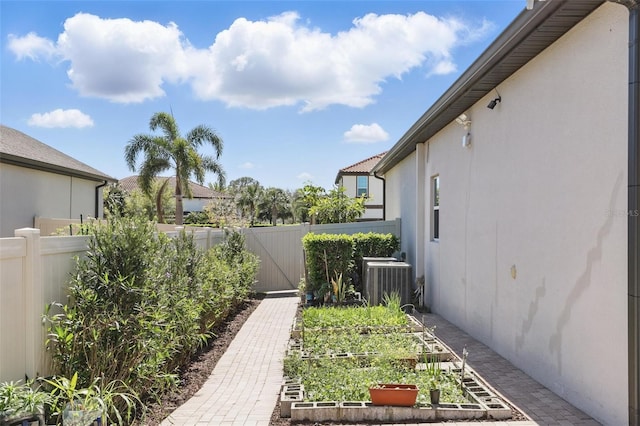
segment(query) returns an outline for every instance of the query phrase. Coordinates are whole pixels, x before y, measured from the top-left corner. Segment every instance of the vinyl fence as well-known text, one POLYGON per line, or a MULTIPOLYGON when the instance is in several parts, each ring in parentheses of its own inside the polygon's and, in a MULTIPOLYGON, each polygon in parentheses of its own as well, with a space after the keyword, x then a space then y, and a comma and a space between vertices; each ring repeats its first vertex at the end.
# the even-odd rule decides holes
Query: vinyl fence
POLYGON ((305 224, 301 225, 261 228, 252 228, 244 229, 245 236, 248 249, 259 256, 261 264, 255 289, 260 292, 297 289, 300 281, 304 276, 304 260, 302 244, 302 238, 308 233, 352 234, 363 232, 390 233, 400 237, 400 219, 389 221, 381 221, 359 222, 339 224, 315 225, 305 224))
MULTIPOLYGON (((48 374, 50 370, 49 359, 44 348, 46 337, 46 330, 42 323, 45 306, 53 302, 66 303, 68 282, 75 267, 75 256, 85 256, 88 246, 88 236, 40 236, 40 229, 25 228, 15 231, 15 238, 0 238, 0 382, 15 380, 22 380, 48 374)), ((194 238, 199 247, 209 248, 223 240, 224 231, 211 229, 206 231, 198 231, 194 233, 194 238)), ((173 227, 171 231, 164 231, 169 235, 175 235, 180 231, 173 227)))
MULTIPOLYGON (((30 378, 50 374, 50 362, 45 350, 46 330, 42 322, 45 306, 53 302, 66 303, 69 276, 75 268, 75 256, 84 256, 88 247, 88 236, 41 236, 39 229, 25 228, 15 231, 15 237, 0 239, 0 382, 30 378)), ((258 255, 261 261, 255 290, 260 292, 297 289, 300 280, 304 275, 304 267, 301 238, 308 232, 353 234, 359 232, 371 232, 392 233, 400 237, 400 219, 394 221, 325 225, 307 225, 244 229, 248 249, 258 255)), ((207 249, 223 240, 225 231, 210 229, 194 230, 194 238, 200 247, 207 249)), ((174 227, 161 231, 175 236, 180 230, 174 227)))

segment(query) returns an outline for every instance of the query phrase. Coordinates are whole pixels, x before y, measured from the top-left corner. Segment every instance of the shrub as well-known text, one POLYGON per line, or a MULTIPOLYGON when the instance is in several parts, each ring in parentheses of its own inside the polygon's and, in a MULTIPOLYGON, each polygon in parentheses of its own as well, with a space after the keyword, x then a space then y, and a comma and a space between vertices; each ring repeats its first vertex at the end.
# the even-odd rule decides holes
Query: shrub
POLYGON ((342 274, 344 280, 348 283, 350 282, 350 274, 353 265, 352 261, 353 253, 353 241, 350 236, 342 234, 319 234, 309 233, 304 236, 302 241, 305 253, 305 260, 308 273, 308 281, 306 284, 307 291, 320 292, 323 287, 329 289, 331 277, 336 274, 342 274))
POLYGON ((107 224, 93 227, 87 257, 76 259, 76 269, 69 286, 69 300, 59 313, 48 313, 49 327, 48 348, 52 353, 56 374, 69 377, 78 372, 79 386, 89 386, 99 378, 104 383, 120 381, 144 399, 153 398, 176 384, 178 370, 187 364, 194 352, 211 338, 210 329, 220 321, 249 294, 257 269, 257 260, 241 247, 235 247, 233 256, 225 245, 205 252, 198 248, 191 233, 181 232, 174 238, 155 233, 153 224, 141 219, 113 218, 107 224))
POLYGON ((362 258, 367 256, 382 257, 389 257, 399 249, 399 239, 392 234, 383 234, 370 232, 350 235, 342 234, 319 234, 309 233, 303 237, 303 246, 305 253, 305 262, 308 273, 306 287, 307 291, 319 292, 322 287, 329 284, 336 274, 341 274, 348 285, 355 284, 355 291, 361 291, 359 274, 362 268, 362 258))

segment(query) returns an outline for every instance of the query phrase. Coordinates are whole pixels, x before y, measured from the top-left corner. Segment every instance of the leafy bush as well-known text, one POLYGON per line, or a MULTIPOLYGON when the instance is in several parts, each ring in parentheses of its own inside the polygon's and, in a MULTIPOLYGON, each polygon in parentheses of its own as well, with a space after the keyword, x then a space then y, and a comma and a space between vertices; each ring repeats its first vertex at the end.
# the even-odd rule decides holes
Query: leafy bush
POLYGON ((194 211, 196 212, 189 212, 184 219, 184 224, 208 224, 209 220, 209 218, 206 212, 200 212, 194 211))
POLYGON ((236 246, 232 252, 224 244, 205 253, 195 243, 192 234, 183 231, 174 238, 155 233, 155 227, 144 219, 128 218, 113 218, 105 224, 93 227, 87 257, 76 259, 76 270, 70 282, 68 303, 57 313, 48 310, 49 332, 48 348, 52 353, 56 375, 71 377, 78 371, 78 386, 89 387, 99 378, 103 383, 122 382, 143 399, 153 398, 176 384, 178 371, 211 336, 210 329, 217 324, 249 294, 257 269, 257 259, 236 246))
POLYGON ((35 385, 31 382, 23 383, 19 381, 17 382, 6 382, 0 383, 0 424, 4 424, 3 420, 12 419, 34 414, 43 414, 45 405, 50 402, 49 394, 40 390, 39 386, 35 385))
POLYGON ((353 253, 353 241, 350 236, 342 234, 321 234, 309 233, 304 236, 302 240, 305 253, 306 265, 308 273, 307 291, 319 292, 322 287, 329 289, 331 278, 336 274, 343 274, 343 280, 348 284, 350 281, 350 274, 353 265, 352 261, 353 253))
POLYGON ((329 285, 331 278, 341 273, 347 285, 355 285, 355 291, 361 291, 359 275, 362 268, 362 257, 389 257, 400 248, 399 238, 392 234, 385 234, 369 232, 350 235, 342 234, 318 234, 310 233, 304 236, 302 240, 306 258, 306 266, 308 274, 307 291, 318 292, 325 284, 329 285))

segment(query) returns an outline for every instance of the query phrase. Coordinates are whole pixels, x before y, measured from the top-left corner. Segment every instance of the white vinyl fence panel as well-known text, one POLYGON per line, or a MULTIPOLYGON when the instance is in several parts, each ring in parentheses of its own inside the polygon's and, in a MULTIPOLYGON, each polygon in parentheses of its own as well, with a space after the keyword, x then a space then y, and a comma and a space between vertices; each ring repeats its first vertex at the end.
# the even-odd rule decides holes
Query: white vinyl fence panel
MULTIPOLYGON (((76 264, 75 258, 87 254, 89 236, 41 236, 38 228, 23 228, 15 231, 15 238, 0 238, 0 382, 21 380, 51 374, 50 360, 45 350, 46 328, 42 321, 46 305, 56 302, 63 304, 67 303, 68 285, 76 264)), ((392 233, 400 238, 400 220, 395 221, 324 225, 307 225, 244 229, 247 248, 259 256, 261 261, 255 289, 259 292, 296 289, 304 273, 302 238, 307 232, 350 234, 362 232, 392 233)), ((223 240, 225 231, 212 229, 193 230, 195 240, 199 247, 207 249, 223 240)), ((165 232, 171 237, 181 230, 174 228, 165 232)))
POLYGON ((27 228, 16 231, 16 238, 0 238, 0 381, 21 380, 47 374, 49 366, 45 352, 46 328, 41 321, 47 304, 54 302, 66 303, 67 285, 75 264, 74 257, 83 255, 87 248, 87 237, 40 237, 40 230, 27 228))
POLYGON ((259 292, 291 290, 297 289, 300 281, 304 276, 304 259, 302 243, 302 238, 309 232, 317 233, 344 234, 350 235, 361 232, 365 233, 372 232, 395 235, 400 239, 400 219, 389 221, 377 221, 319 225, 309 225, 309 224, 263 228, 248 228, 243 230, 245 236, 247 248, 252 252, 258 255, 260 259, 260 267, 254 289, 259 292))
MULTIPOLYGON (((76 264, 75 258, 86 255, 89 236, 40 236, 40 229, 24 228, 15 231, 16 238, 0 238, 0 382, 23 380, 27 377, 33 378, 51 373, 50 359, 45 350, 46 328, 42 321, 46 306, 53 303, 66 304, 70 279, 76 264)), ((193 235, 197 245, 205 250, 222 240, 224 232, 220 230, 199 230, 193 235)), ((179 230, 166 233, 174 236, 179 230)))

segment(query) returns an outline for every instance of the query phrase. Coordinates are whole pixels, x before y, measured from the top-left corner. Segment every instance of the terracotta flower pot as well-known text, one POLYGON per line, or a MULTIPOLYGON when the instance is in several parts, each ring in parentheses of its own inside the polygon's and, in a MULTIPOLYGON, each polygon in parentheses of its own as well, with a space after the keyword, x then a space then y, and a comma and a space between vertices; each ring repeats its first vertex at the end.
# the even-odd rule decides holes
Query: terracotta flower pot
POLYGON ((409 407, 415 405, 419 390, 416 385, 406 384, 379 384, 369 388, 371 400, 374 405, 408 406, 409 407))

